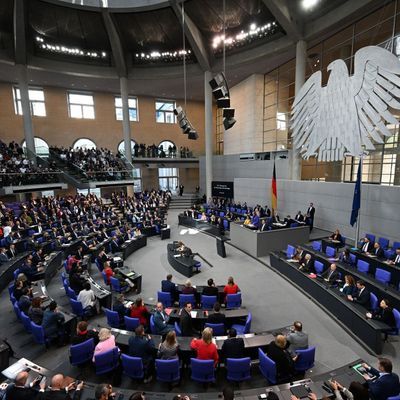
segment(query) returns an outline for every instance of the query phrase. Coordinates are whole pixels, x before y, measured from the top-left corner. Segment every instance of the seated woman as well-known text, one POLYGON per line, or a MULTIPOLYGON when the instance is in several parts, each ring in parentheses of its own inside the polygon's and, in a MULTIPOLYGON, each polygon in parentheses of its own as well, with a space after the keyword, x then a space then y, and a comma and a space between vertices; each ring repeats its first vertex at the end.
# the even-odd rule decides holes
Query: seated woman
POLYGON ((244 226, 251 225, 251 220, 249 215, 246 215, 246 218, 244 222, 243 223, 244 226))
POLYGON ((207 216, 205 212, 203 212, 200 218, 201 221, 207 221, 207 216))
POLYGON ((134 231, 134 237, 138 237, 142 236, 141 230, 137 227, 136 227, 134 231))
POLYGON ((347 296, 348 295, 355 296, 357 292, 357 289, 356 284, 354 278, 350 275, 345 275, 345 282, 344 286, 340 289, 343 294, 347 296))
POLYGON ((139 320, 139 324, 143 325, 145 328, 148 324, 148 320, 149 312, 145 305, 143 301, 140 297, 135 300, 135 303, 131 306, 130 313, 130 317, 133 318, 138 318, 139 320))
POLYGON ((267 347, 266 353, 270 359, 274 361, 276 365, 277 378, 278 382, 282 383, 290 381, 294 374, 294 362, 298 356, 292 357, 287 349, 287 341, 285 336, 281 335, 277 335, 274 341, 270 342, 270 343, 267 347))
POLYGON ((99 342, 94 349, 93 362, 95 362, 95 356, 96 356, 112 349, 116 347, 115 339, 114 335, 112 335, 110 330, 106 328, 101 328, 99 334, 99 342))
POLYGON ((338 228, 337 230, 336 228, 335 232, 330 235, 329 238, 330 239, 332 240, 341 242, 342 241, 342 237, 338 228))
POLYGON ((240 290, 238 286, 234 281, 233 277, 230 277, 229 276, 227 285, 225 285, 224 290, 224 294, 226 295, 231 294, 235 294, 239 292, 240 290))
POLYGON ((177 333, 173 330, 172 330, 167 333, 165 340, 161 343, 160 343, 158 351, 158 358, 163 360, 167 360, 178 359, 178 353, 179 345, 177 341, 176 334, 177 333))
POLYGON ((189 346, 194 350, 196 350, 197 355, 197 359, 204 360, 214 360, 214 366, 216 366, 218 362, 218 353, 216 345, 212 341, 213 332, 211 328, 205 328, 202 333, 202 339, 198 339, 194 338, 189 346))
POLYGON ((193 287, 190 280, 188 279, 185 283, 185 285, 183 289, 182 290, 182 294, 194 294, 194 296, 197 292, 196 288, 193 287))
POLYGON ((99 333, 95 330, 89 330, 88 327, 88 322, 84 321, 80 321, 77 325, 77 327, 76 334, 72 336, 71 340, 71 344, 74 345, 82 343, 90 339, 94 339, 94 344, 97 345, 99 341, 99 333))
POLYGON ((339 254, 339 261, 340 261, 347 264, 352 264, 352 262, 350 256, 350 251, 347 247, 344 251, 339 254))
POLYGON ((41 326, 43 318, 44 312, 44 311, 41 306, 43 300, 39 297, 34 297, 31 302, 31 306, 29 309, 28 314, 29 318, 36 324, 41 326))

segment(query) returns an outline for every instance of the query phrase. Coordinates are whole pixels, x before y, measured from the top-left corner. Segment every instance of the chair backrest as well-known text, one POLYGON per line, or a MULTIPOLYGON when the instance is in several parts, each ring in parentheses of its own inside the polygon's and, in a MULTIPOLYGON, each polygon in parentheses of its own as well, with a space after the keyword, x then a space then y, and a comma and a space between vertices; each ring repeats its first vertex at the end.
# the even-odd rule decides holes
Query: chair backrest
POLYGON ((360 272, 364 273, 368 273, 369 269, 369 263, 363 260, 359 259, 357 262, 357 270, 360 272))
POLYGON ((276 370, 276 366, 275 362, 268 357, 263 351, 263 350, 259 348, 258 350, 259 362, 259 367, 262 374, 267 380, 270 384, 276 384, 277 380, 276 374, 277 374, 276 370))
POLYGON ((250 333, 252 319, 252 315, 251 312, 249 312, 246 320, 244 331, 243 333, 245 334, 250 333))
POLYGON ((352 265, 356 265, 357 259, 356 255, 351 253, 350 254, 350 262, 352 265))
POLYGON ((234 294, 228 294, 226 297, 226 307, 229 308, 239 308, 241 305, 242 303, 241 292, 234 294))
POLYGON ((20 272, 20 270, 18 267, 13 273, 14 280, 16 280, 20 272))
POLYGON ((298 227, 299 225, 299 223, 295 222, 290 224, 290 228, 298 227))
POLYGON ((195 381, 202 382, 211 382, 215 381, 215 375, 214 360, 202 360, 191 358, 191 379, 195 381))
POLYGON ((103 278, 104 284, 108 286, 109 285, 106 273, 103 271, 102 270, 101 274, 103 278))
POLYGON ((211 324, 213 323, 206 323, 205 326, 206 327, 212 328, 213 332, 213 336, 222 336, 226 334, 226 332, 225 327, 223 323, 211 324))
POLYGON ((385 284, 387 284, 390 282, 391 278, 391 274, 390 272, 383 269, 377 268, 376 267, 375 274, 375 279, 385 284))
POLYGON ((174 328, 177 336, 182 336, 182 332, 180 328, 179 323, 176 321, 175 320, 174 328))
POLYGON ((102 272, 103 270, 103 269, 100 263, 97 258, 95 258, 95 262, 97 269, 98 267, 99 272, 102 272))
POLYGON ((34 339, 36 343, 41 344, 45 344, 46 342, 44 330, 42 326, 38 325, 31 321, 31 328, 34 339))
POLYGON ((314 263, 314 267, 317 274, 322 274, 322 273, 324 269, 324 265, 323 263, 319 261, 315 261, 314 263))
POLYGON ((193 294, 180 294, 179 297, 179 306, 182 308, 186 302, 190 302, 193 306, 196 302, 195 299, 195 295, 193 294))
POLYGON ((95 362, 94 360, 97 375, 102 375, 109 372, 113 371, 114 369, 118 367, 119 359, 119 351, 118 347, 114 347, 114 348, 105 352, 95 355, 95 362))
POLYGON ((313 367, 315 362, 315 350, 316 350, 315 346, 307 349, 301 350, 297 350, 296 353, 298 357, 295 363, 295 367, 296 371, 306 371, 313 367))
POLYGON ((16 300, 13 305, 14 311, 18 320, 21 320, 21 310, 19 308, 18 303, 16 300))
POLYGON ((386 400, 400 400, 400 393, 399 395, 386 398, 388 399, 386 400))
POLYGON ((154 317, 152 314, 150 317, 150 329, 152 334, 156 334, 156 329, 154 321, 154 317))
POLYGON ((380 245, 382 249, 387 249, 389 246, 389 239, 381 237, 378 240, 378 242, 380 245))
POLYGON ((76 300, 77 298, 75 291, 68 286, 67 289, 67 296, 71 299, 72 299, 76 300))
POLYGON ((396 333, 399 334, 400 330, 400 312, 395 308, 393 308, 393 312, 395 320, 396 328, 398 332, 396 333))
POLYGON ((165 307, 171 307, 173 303, 172 301, 172 297, 170 292, 166 292, 158 291, 157 294, 158 302, 162 302, 165 307))
POLYGON ((118 312, 110 310, 111 309, 104 308, 106 314, 107 320, 108 325, 115 328, 119 328, 120 326, 120 321, 118 312))
POLYGON ((229 228, 229 221, 225 219, 223 221, 223 226, 225 230, 228 230, 229 228))
POLYGON ((120 283, 118 279, 113 277, 110 277, 110 281, 112 290, 116 291, 117 292, 121 292, 121 287, 120 283))
POLYGON ((251 360, 249 356, 245 358, 240 358, 236 359, 232 358, 227 358, 226 362, 227 372, 227 379, 234 381, 241 381, 251 379, 250 369, 251 367, 251 360))
POLYGON ((372 292, 370 294, 370 302, 371 310, 376 310, 378 307, 378 299, 376 295, 372 292))
POLYGON ((346 237, 342 235, 341 238, 341 244, 344 245, 346 244, 346 237))
POLYGON ((73 313, 79 316, 83 316, 84 314, 84 312, 82 304, 80 301, 69 298, 73 313))
POLYGON ((81 343, 71 346, 69 351, 70 357, 70 361, 71 365, 76 366, 80 365, 91 360, 93 356, 95 346, 92 338, 81 343))
POLYGON ((201 295, 201 300, 202 308, 205 309, 212 309, 214 305, 217 301, 217 296, 211 296, 201 295))
POLYGON ((126 330, 133 331, 140 325, 140 321, 139 318, 133 318, 126 316, 124 316, 125 326, 126 330))
POLYGON ((374 243, 376 238, 375 235, 368 233, 366 233, 365 236, 366 237, 373 243, 374 243))
POLYGON ((314 251, 321 251, 322 244, 321 241, 313 241, 312 243, 312 247, 314 251))
POLYGON ((22 311, 21 312, 21 320, 24 326, 25 330, 29 333, 32 331, 30 322, 31 322, 30 318, 22 311))
POLYGON ((163 360, 157 359, 155 362, 157 376, 157 380, 163 382, 174 382, 180 380, 180 372, 179 359, 163 360))
POLYGON ((143 362, 141 357, 132 357, 128 355, 124 354, 121 355, 121 360, 124 374, 134 379, 140 379, 144 377, 144 375, 143 362))
POLYGON ((396 242, 398 241, 394 242, 393 243, 392 248, 394 251, 398 248, 400 248, 400 242, 396 242))
POLYGON ((328 257, 335 257, 336 253, 336 252, 335 248, 328 246, 327 245, 325 252, 328 257))
POLYGON ((295 254, 296 251, 294 246, 290 245, 288 245, 287 248, 286 252, 286 256, 289 258, 292 258, 295 254))

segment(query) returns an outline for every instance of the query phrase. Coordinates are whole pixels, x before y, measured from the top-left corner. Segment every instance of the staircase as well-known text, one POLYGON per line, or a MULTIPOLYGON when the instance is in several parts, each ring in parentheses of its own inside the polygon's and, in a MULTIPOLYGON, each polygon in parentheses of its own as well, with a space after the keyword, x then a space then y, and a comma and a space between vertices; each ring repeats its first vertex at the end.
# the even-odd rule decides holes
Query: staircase
POLYGON ((187 209, 192 207, 198 199, 198 195, 193 193, 184 193, 183 196, 173 195, 170 202, 169 207, 169 209, 187 209))

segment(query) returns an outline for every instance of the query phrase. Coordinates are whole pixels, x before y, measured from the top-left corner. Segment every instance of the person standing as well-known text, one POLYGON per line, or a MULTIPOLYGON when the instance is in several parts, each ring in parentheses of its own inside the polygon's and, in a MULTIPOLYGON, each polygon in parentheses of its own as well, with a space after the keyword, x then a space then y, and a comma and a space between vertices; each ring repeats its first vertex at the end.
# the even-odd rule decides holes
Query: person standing
POLYGON ((312 231, 314 222, 315 210, 315 208, 312 202, 311 202, 307 210, 307 216, 309 220, 310 226, 310 231, 312 231))
POLYGON ((184 186, 185 185, 181 184, 179 186, 179 195, 182 196, 184 191, 184 186))

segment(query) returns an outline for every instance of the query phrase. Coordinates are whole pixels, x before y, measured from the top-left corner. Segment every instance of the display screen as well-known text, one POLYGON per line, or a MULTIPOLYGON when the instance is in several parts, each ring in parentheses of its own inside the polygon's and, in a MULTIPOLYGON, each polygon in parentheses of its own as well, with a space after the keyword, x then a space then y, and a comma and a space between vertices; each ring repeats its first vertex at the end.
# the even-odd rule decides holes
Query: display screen
POLYGON ((212 196, 215 197, 221 197, 229 199, 233 199, 234 197, 234 186, 233 182, 216 181, 212 181, 212 196))

